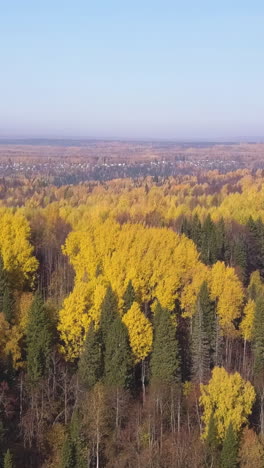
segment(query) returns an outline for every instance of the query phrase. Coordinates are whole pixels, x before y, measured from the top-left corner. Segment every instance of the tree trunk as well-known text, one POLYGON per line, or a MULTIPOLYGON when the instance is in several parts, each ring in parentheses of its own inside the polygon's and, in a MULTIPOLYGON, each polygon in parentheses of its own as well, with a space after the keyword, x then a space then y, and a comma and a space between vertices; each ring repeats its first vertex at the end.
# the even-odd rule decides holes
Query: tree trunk
POLYGON ((99 462, 100 464, 99 455, 100 437, 99 430, 97 427, 96 443, 96 468, 99 468, 99 462))
POLYGON ((245 375, 245 367, 246 351, 246 339, 244 339, 243 354, 243 372, 245 375))
POLYGON ((146 393, 145 386, 145 373, 146 375, 145 368, 145 361, 144 359, 141 363, 141 377, 142 389, 142 393, 143 405, 145 402, 146 393))
POLYGON ((260 432, 262 436, 264 433, 264 389, 262 389, 262 391, 260 399, 260 432))
POLYGON ((118 432, 119 426, 119 390, 117 387, 116 392, 116 419, 115 424, 116 428, 116 432, 118 432))
POLYGON ((19 392, 20 398, 19 397, 20 401, 20 405, 19 403, 20 411, 20 423, 21 423, 23 411, 23 372, 21 372, 20 379, 20 394, 19 392))

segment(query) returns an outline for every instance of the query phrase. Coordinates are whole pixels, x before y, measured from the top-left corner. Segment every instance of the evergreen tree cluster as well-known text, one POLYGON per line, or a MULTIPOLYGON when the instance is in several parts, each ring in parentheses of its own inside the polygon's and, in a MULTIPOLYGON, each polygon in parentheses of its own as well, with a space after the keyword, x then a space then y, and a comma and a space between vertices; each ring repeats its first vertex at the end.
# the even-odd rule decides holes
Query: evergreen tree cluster
POLYGON ((222 217, 217 223, 212 220, 209 213, 202 223, 196 214, 191 218, 184 217, 181 224, 181 232, 194 241, 201 255, 201 259, 206 265, 211 265, 218 261, 225 261, 228 265, 239 267, 242 280, 247 282, 252 272, 258 270, 260 271, 262 277, 264 277, 264 222, 260 219, 254 220, 250 217, 245 227, 234 222, 227 224, 222 217))
POLYGON ((35 297, 30 310, 27 331, 27 366, 28 376, 32 384, 37 384, 39 381, 45 374, 49 366, 50 355, 52 344, 52 324, 48 314, 48 312, 41 297, 37 294, 35 297))
POLYGON ((132 359, 127 330, 121 319, 118 309, 118 304, 116 296, 111 287, 112 286, 108 286, 101 308, 101 318, 98 331, 92 322, 87 333, 83 352, 79 362, 79 373, 82 384, 88 389, 93 387, 99 380, 103 378, 106 384, 111 387, 117 387, 124 388, 128 386, 132 367, 132 359))
MULTIPOLYGON (((79 361, 79 370, 80 380, 86 389, 91 389, 98 381, 103 380, 107 386, 112 387, 127 388, 131 385, 133 361, 131 350, 129 344, 128 333, 126 328, 122 321, 119 313, 117 299, 111 287, 112 286, 108 286, 101 309, 101 319, 98 329, 95 328, 94 323, 91 324, 87 333, 83 352, 79 361)), ((154 336, 153 351, 151 356, 150 369, 151 381, 156 383, 171 384, 179 379, 180 367, 178 345, 176 335, 176 328, 170 313, 167 309, 163 309, 158 302, 155 310, 154 319, 154 336)), ((124 296, 125 310, 129 309, 134 301, 135 296, 133 286, 130 281, 124 296)))

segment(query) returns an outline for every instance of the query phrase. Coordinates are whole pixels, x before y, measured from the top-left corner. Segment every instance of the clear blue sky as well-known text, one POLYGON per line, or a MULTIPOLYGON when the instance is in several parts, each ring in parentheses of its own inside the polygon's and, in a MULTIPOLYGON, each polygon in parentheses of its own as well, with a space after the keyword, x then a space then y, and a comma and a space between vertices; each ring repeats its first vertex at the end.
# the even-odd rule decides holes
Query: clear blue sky
POLYGON ((175 1, 135 0, 92 0, 7 0, 1 2, 0 25, 0 136, 109 137, 136 138, 227 138, 245 136, 264 136, 264 1, 210 0, 175 1))

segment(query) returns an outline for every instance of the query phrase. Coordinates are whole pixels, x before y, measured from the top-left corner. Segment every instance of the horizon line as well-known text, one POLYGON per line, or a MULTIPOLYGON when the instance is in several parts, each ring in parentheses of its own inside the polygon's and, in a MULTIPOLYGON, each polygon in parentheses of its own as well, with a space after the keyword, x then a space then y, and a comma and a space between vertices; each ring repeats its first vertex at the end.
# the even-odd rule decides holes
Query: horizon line
POLYGON ((51 142, 55 143, 64 142, 81 142, 85 143, 92 142, 129 142, 133 143, 140 142, 149 143, 156 142, 181 144, 200 143, 225 144, 254 143, 264 143, 264 136, 242 136, 230 137, 228 138, 219 136, 211 137, 191 137, 181 138, 177 137, 173 138, 165 137, 121 137, 115 136, 109 137, 91 137, 93 136, 88 137, 82 136, 83 137, 71 136, 18 136, 14 137, 10 136, 0 136, 0 144, 17 144, 15 143, 25 144, 45 142, 51 142))

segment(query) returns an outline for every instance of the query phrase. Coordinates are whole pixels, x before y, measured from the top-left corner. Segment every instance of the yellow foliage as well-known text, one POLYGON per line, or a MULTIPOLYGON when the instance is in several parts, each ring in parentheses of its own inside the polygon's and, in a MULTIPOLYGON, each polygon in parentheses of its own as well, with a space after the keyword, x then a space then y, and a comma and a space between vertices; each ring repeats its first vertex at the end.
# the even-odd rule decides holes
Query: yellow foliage
POLYGON ((211 296, 214 300, 220 297, 223 291, 225 281, 225 277, 226 267, 224 263, 224 262, 217 261, 212 267, 211 274, 211 280, 210 284, 211 296))
POLYGON ((138 299, 141 304, 159 301, 163 307, 173 310, 176 298, 180 298, 185 286, 192 282, 193 276, 202 266, 199 260, 199 255, 193 242, 184 236, 179 236, 171 230, 164 228, 147 228, 138 224, 126 224, 121 226, 108 218, 105 222, 90 222, 85 230, 70 233, 63 248, 63 252, 68 255, 76 273, 74 290, 64 303, 63 309, 59 314, 59 330, 65 345, 64 351, 68 358, 74 358, 79 354, 83 339, 83 334, 92 318, 98 323, 101 304, 105 293, 105 286, 110 283, 119 300, 120 311, 122 310, 123 298, 127 283, 131 280, 138 299))
POLYGON ((193 272, 193 277, 191 282, 185 286, 181 295, 181 306, 183 310, 183 317, 191 317, 195 313, 198 294, 204 281, 209 281, 210 277, 210 269, 206 265, 199 263, 193 272))
POLYGON ((128 330, 129 336, 130 345, 135 358, 135 362, 139 362, 145 359, 152 350, 153 334, 152 326, 150 322, 141 311, 139 306, 137 302, 134 302, 129 310, 125 314, 122 319, 128 330))
MULTIPOLYGON (((55 188, 51 187, 38 190, 31 196, 33 184, 30 188, 25 186, 21 189, 26 191, 22 195, 23 201, 27 198, 26 204, 27 210, 45 205, 47 209, 47 216, 51 218, 59 211, 59 215, 77 230, 84 230, 91 220, 98 222, 109 219, 135 223, 141 222, 156 225, 156 220, 161 225, 169 225, 182 215, 189 216, 196 214, 203 220, 209 213, 214 221, 224 218, 228 222, 231 218, 245 225, 250 215, 255 220, 259 218, 264 219, 264 186, 262 172, 251 175, 249 170, 239 170, 222 175, 215 171, 210 171, 203 175, 205 179, 202 183, 197 176, 184 175, 179 177, 170 177, 161 185, 157 186, 151 177, 144 179, 144 183, 129 179, 115 180, 103 184, 95 182, 75 186, 55 188), (215 182, 223 187, 213 195, 208 188, 213 186, 215 182), (58 201, 50 203, 51 199, 58 201), (146 192, 146 182, 148 187, 146 192)), ((14 198, 10 197, 5 203, 11 203, 17 198, 14 192, 14 198)))
POLYGON ((13 325, 9 330, 6 345, 4 350, 7 357, 10 353, 12 357, 12 362, 15 369, 17 369, 22 366, 23 366, 21 349, 20 342, 23 336, 23 333, 18 325, 13 325))
POLYGON ((235 329, 233 321, 240 317, 244 294, 242 285, 235 272, 234 268, 225 266, 224 262, 218 262, 213 265, 211 272, 211 277, 210 290, 212 299, 217 301, 217 313, 219 317, 219 322, 224 334, 232 336, 235 331, 235 329))
POLYGON ((0 214, 0 252, 3 262, 5 270, 12 273, 15 277, 17 281, 21 282, 26 279, 26 280, 31 279, 37 268, 38 264, 36 258, 32 255, 33 249, 29 242, 30 230, 29 224, 25 217, 18 212, 13 213, 8 210, 3 210, 0 214))
POLYGON ((205 439, 207 435, 211 415, 213 415, 219 439, 223 440, 229 425, 232 424, 235 432, 239 433, 243 425, 247 423, 247 419, 251 412, 254 401, 256 396, 254 388, 250 382, 244 380, 238 372, 230 375, 223 367, 214 367, 211 379, 207 385, 200 384, 201 395, 200 398, 200 404, 204 410, 202 418, 205 425, 203 436, 205 439))
POLYGON ((28 322, 28 316, 29 312, 33 299, 33 293, 28 292, 24 292, 18 297, 17 302, 18 302, 17 307, 17 311, 16 322, 19 326, 22 331, 25 332, 28 322))
POLYGON ((22 339, 23 334, 17 325, 11 326, 5 319, 3 313, 0 313, 0 331, 1 329, 0 338, 0 354, 1 358, 5 359, 11 354, 13 362, 14 369, 20 368, 22 364, 21 359, 21 350, 19 341, 22 339))
POLYGON ((254 271, 250 276, 250 280, 248 288, 249 291, 253 289, 251 288, 254 288, 256 296, 264 292, 264 287, 263 283, 261 279, 259 270, 256 271, 254 271))
POLYGON ((189 381, 185 381, 183 384, 183 395, 186 397, 188 397, 191 393, 193 389, 193 383, 189 381))
POLYGON ((125 291, 125 285, 131 280, 136 291, 142 302, 147 302, 156 297, 163 307, 173 308, 175 299, 179 296, 179 290, 183 284, 191 278, 194 266, 198 263, 198 253, 193 242, 183 236, 181 237, 168 229, 154 228, 146 228, 140 225, 134 225, 128 224, 121 227, 117 224, 110 221, 89 226, 86 232, 73 232, 68 236, 63 251, 68 255, 76 273, 76 281, 90 281, 95 278, 100 281, 102 275, 106 282, 110 282, 120 301, 125 291))
POLYGON ((3 314, 0 314, 1 320, 2 340, 1 353, 5 358, 11 353, 14 368, 17 369, 23 365, 22 358, 21 344, 21 340, 24 335, 27 326, 29 310, 32 302, 33 297, 33 293, 21 293, 17 292, 14 296, 15 300, 14 315, 12 319, 12 323, 10 324, 5 320, 3 314))
POLYGON ((256 305, 254 300, 250 299, 246 305, 244 309, 244 316, 240 325, 240 326, 241 333, 245 341, 251 341, 252 337, 255 314, 256 305))
POLYGON ((88 329, 91 319, 89 312, 91 305, 90 299, 91 293, 86 283, 80 282, 76 284, 76 285, 72 293, 64 300, 63 308, 60 312, 60 322, 58 326, 58 329, 65 344, 66 345, 60 349, 66 355, 67 359, 72 360, 79 356, 84 340, 85 334, 88 329))

